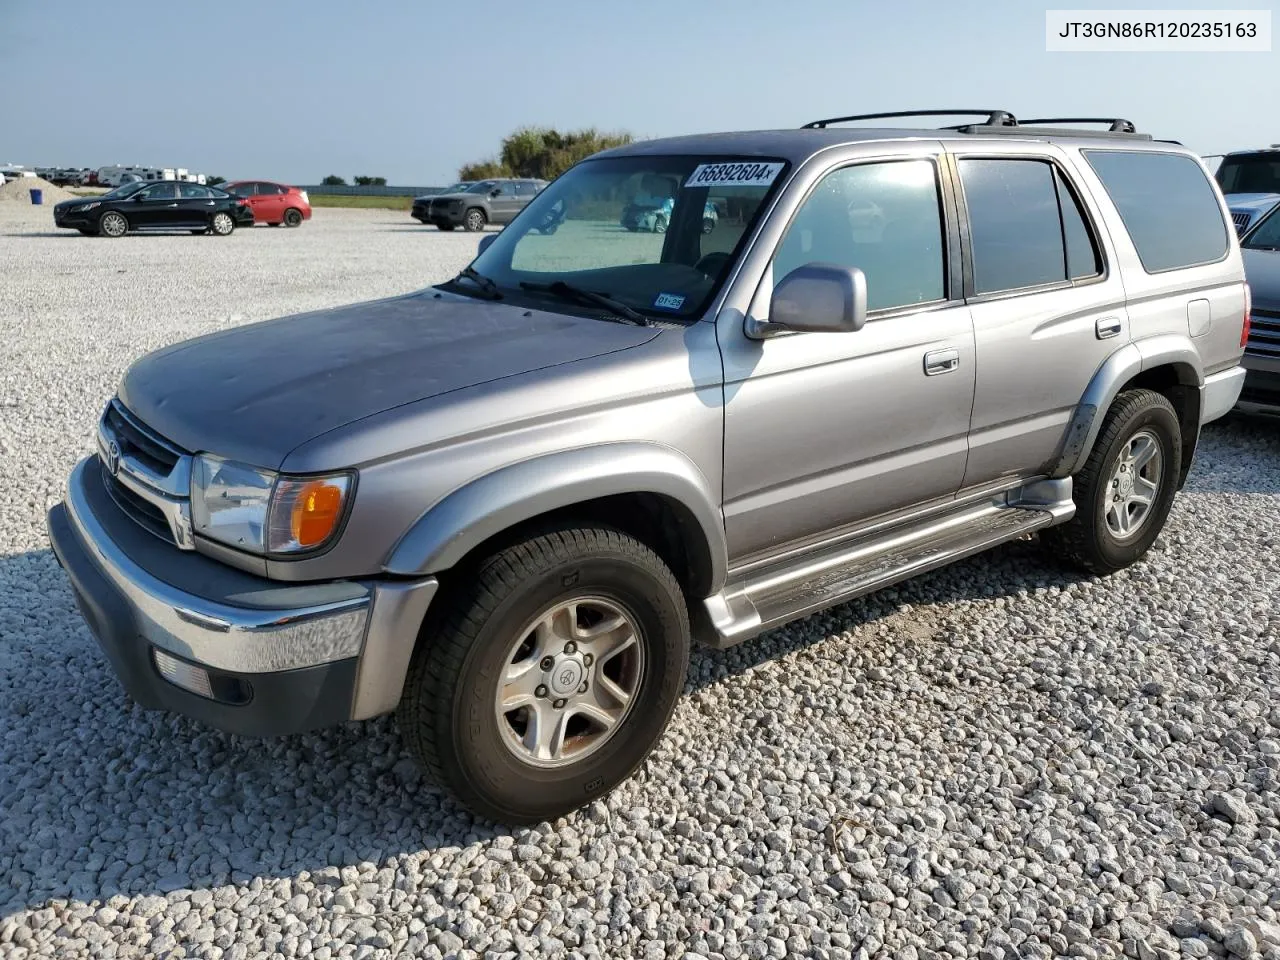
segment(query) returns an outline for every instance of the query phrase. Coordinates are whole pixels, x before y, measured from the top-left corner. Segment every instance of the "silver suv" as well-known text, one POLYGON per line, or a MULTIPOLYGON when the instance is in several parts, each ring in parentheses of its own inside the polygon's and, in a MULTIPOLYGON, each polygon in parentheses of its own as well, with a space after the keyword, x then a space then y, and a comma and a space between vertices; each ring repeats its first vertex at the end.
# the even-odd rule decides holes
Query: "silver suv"
POLYGON ((101 418, 97 453, 78 464, 49 520, 51 539, 87 620, 133 699, 243 734, 284 734, 397 711, 404 739, 438 782, 478 813, 510 823, 553 818, 604 794, 633 772, 661 736, 684 685, 691 641, 723 648, 805 615, 1034 531, 1054 555, 1102 575, 1139 561, 1159 532, 1189 471, 1202 425, 1230 410, 1239 395, 1247 292, 1238 243, 1219 189, 1194 154, 1117 121, 1099 133, 985 110, 972 124, 938 129, 840 126, 899 114, 817 121, 806 128, 645 141, 594 155, 551 183, 453 280, 408 295, 228 329, 151 353, 134 363, 101 418), (619 217, 642 185, 662 181, 674 199, 665 233, 626 231, 619 217), (725 212, 712 233, 702 227, 707 203, 725 212))

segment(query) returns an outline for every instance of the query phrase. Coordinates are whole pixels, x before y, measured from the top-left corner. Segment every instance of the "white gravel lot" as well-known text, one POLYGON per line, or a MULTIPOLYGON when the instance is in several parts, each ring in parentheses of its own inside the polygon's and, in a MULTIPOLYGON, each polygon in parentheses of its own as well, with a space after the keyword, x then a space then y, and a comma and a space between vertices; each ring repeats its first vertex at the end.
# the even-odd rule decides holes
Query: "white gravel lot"
POLYGON ((1045 562, 1032 545, 1019 544, 779 630, 728 653, 697 652, 672 728, 643 772, 605 801, 558 823, 513 831, 476 821, 422 781, 388 720, 275 741, 241 739, 129 706, 81 619, 46 541, 43 519, 127 364, 147 350, 194 334, 298 310, 411 290, 453 272, 469 259, 477 238, 419 228, 402 213, 322 210, 299 231, 259 228, 229 237, 131 237, 116 241, 53 232, 48 211, 7 204, 0 216, 0 957, 545 957, 1086 958, 1280 957, 1280 574, 1280 425, 1232 420, 1208 429, 1194 474, 1155 553, 1140 566, 1106 580, 1083 579, 1045 562))

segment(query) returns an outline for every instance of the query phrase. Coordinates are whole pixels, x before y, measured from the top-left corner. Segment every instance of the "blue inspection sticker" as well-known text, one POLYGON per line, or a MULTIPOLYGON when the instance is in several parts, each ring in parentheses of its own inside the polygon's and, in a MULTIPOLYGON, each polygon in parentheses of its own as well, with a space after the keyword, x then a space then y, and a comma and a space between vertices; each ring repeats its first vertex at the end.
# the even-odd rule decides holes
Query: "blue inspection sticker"
POLYGON ((678 295, 664 292, 659 294, 653 303, 653 307, 658 309, 679 310, 685 301, 686 297, 682 295, 678 295))

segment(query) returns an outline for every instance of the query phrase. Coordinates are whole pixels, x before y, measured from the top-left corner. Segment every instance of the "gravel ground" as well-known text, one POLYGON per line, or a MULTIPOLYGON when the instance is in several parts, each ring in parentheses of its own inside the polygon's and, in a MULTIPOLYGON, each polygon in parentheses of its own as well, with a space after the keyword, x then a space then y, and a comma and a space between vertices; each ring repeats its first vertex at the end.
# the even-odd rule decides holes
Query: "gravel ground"
POLYGON ((93 239, 54 234, 32 210, 0 211, 0 792, 0 955, 6 957, 563 957, 1076 958, 1280 957, 1280 613, 1276 569, 1280 516, 1280 428, 1236 419, 1208 429, 1196 468, 1158 547, 1144 564, 1103 581, 1066 574, 1021 543, 779 630, 727 653, 697 652, 671 730, 644 771, 606 800, 558 823, 511 831, 475 820, 422 781, 388 720, 276 741, 244 740, 129 706, 81 620, 46 542, 42 520, 125 366, 145 350, 204 331, 295 310, 411 290, 462 266, 476 238, 421 230, 397 213, 323 210, 300 231, 257 229, 230 237, 93 239))

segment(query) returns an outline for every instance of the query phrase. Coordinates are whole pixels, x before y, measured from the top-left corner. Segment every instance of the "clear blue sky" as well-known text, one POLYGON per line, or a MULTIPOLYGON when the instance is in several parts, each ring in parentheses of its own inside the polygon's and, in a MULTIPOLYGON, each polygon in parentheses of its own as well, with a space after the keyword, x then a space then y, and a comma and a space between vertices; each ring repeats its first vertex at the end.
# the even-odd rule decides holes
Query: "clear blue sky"
MULTIPOLYGON (((115 163, 181 167, 231 178, 260 177, 312 184, 328 173, 382 175, 398 185, 434 185, 451 180, 460 163, 494 154, 502 137, 519 125, 593 126, 655 136, 701 131, 791 126, 829 114, 968 105, 1009 109, 1018 115, 1120 114, 1159 136, 1177 138, 1204 154, 1280 141, 1278 54, 1085 54, 1045 52, 1045 8, 1134 8, 1142 3, 991 0, 978 4, 915 0, 870 3, 857 0, 678 0, 545 0, 541 3, 442 4, 428 0, 227 0, 199 5, 118 0, 0 0, 0 163, 95 167, 115 163)), ((1195 9, 1269 8, 1261 1, 1202 2, 1159 5, 1195 9)))

